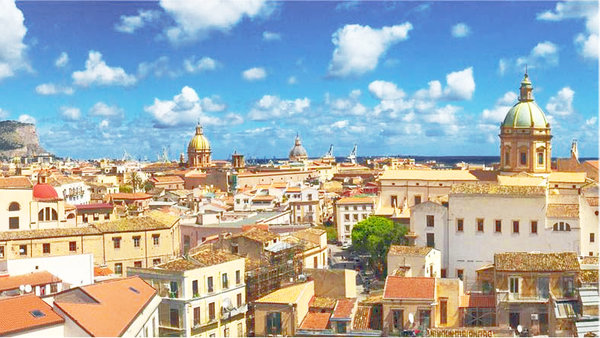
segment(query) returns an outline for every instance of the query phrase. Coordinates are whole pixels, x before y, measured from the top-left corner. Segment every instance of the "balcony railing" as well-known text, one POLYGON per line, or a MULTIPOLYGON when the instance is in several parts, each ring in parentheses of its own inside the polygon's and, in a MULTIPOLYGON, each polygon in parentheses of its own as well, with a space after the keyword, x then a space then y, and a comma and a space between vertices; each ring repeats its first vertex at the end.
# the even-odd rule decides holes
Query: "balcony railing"
POLYGON ((517 293, 512 293, 507 290, 497 290, 497 303, 506 302, 547 302, 549 299, 549 294, 544 295, 539 293, 535 295, 524 295, 517 293))
POLYGON ((245 304, 241 306, 230 310, 223 309, 221 319, 225 320, 226 319, 233 317, 241 313, 243 313, 247 312, 248 306, 247 308, 247 304, 245 304))

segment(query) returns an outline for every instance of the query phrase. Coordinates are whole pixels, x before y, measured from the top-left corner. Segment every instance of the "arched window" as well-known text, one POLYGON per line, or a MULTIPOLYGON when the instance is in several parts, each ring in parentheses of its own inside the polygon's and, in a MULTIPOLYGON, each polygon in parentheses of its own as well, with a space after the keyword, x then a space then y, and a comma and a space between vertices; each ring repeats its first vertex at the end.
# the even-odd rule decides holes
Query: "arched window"
POLYGON ((38 221, 54 221, 58 220, 58 216, 57 211, 53 208, 49 207, 47 207, 39 211, 38 216, 38 221))
POLYGON ((565 222, 558 222, 553 225, 553 231, 571 231, 570 224, 569 224, 565 222))
POLYGON ((67 218, 67 219, 71 219, 75 218, 75 214, 72 213, 68 215, 67 218))
POLYGON ((13 203, 10 203, 8 210, 11 211, 18 211, 20 210, 20 206, 19 203, 15 202, 11 202, 13 203))

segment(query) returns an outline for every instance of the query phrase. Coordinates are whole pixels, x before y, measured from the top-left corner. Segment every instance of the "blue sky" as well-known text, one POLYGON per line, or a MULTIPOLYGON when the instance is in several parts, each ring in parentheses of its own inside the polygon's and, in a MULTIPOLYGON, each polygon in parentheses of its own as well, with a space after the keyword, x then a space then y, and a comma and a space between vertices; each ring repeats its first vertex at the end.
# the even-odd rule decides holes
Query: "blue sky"
POLYGON ((554 135, 552 154, 556 156, 567 156, 572 138, 578 138, 581 156, 598 156, 598 6, 596 2, 334 2, 281 2, 224 0, 136 2, 19 2, 0 0, 0 118, 36 122, 42 145, 59 156, 81 158, 120 157, 125 149, 134 156, 152 159, 166 146, 172 159, 185 150, 198 119, 212 144, 214 158, 228 158, 234 149, 251 157, 286 157, 298 132, 310 156, 322 156, 333 143, 336 155, 345 156, 356 142, 360 155, 497 155, 499 124, 515 99, 526 63, 537 102, 548 115, 554 135))

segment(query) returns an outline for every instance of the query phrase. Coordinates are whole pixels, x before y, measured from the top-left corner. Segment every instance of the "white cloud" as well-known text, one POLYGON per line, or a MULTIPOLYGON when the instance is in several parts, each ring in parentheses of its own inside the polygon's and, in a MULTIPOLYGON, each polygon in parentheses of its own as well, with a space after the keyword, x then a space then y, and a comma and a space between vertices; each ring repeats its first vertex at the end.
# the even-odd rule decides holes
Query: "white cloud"
POLYGON ((176 71, 171 70, 169 64, 169 58, 166 56, 162 56, 151 62, 141 62, 138 66, 138 77, 143 78, 151 74, 157 77, 169 76, 170 77, 175 77, 180 74, 176 71))
POLYGON ((361 94, 361 90, 356 89, 350 92, 348 98, 340 98, 331 100, 327 94, 326 98, 326 102, 329 106, 331 110, 334 114, 343 115, 351 115, 358 116, 365 115, 368 111, 366 107, 359 102, 359 98, 361 94))
POLYGON ((72 121, 76 121, 80 119, 81 117, 81 113, 80 109, 75 107, 64 106, 60 108, 61 115, 65 120, 72 121))
POLYGON ((69 61, 69 57, 67 53, 66 52, 62 52, 57 58, 55 61, 55 66, 59 68, 65 67, 68 63, 69 61))
POLYGON ((460 107, 455 106, 451 105, 447 105, 436 109, 431 113, 425 115, 424 120, 429 123, 446 124, 456 124, 456 118, 455 116, 456 112, 460 110, 460 107))
POLYGON ((546 105, 546 109, 548 113, 554 116, 560 116, 562 117, 570 115, 573 113, 573 107, 572 105, 575 92, 569 87, 565 87, 558 91, 556 95, 551 97, 546 105))
POLYGON ((500 59, 499 61, 498 72, 500 75, 504 75, 508 67, 507 62, 505 59, 500 59))
POLYGON ((163 101, 155 98, 153 104, 144 108, 144 110, 153 116, 157 127, 171 127, 181 125, 188 125, 196 123, 198 121, 204 125, 226 125, 239 124, 243 122, 243 118, 236 114, 230 113, 226 115, 224 119, 208 115, 207 112, 214 111, 221 111, 225 109, 224 105, 216 102, 211 98, 200 98, 194 89, 185 85, 179 94, 175 95, 172 100, 163 101))
POLYGON ((250 81, 255 81, 264 79, 267 75, 267 74, 264 68, 260 67, 253 67, 242 72, 242 76, 245 80, 250 81))
POLYGON ((185 70, 190 73, 194 73, 212 70, 216 69, 218 65, 217 61, 209 57, 203 57, 197 60, 193 57, 191 58, 185 59, 183 65, 185 70))
POLYGON ((99 124, 99 128, 108 128, 110 123, 109 122, 108 120, 102 120, 99 124))
POLYGON ((368 87, 369 91, 377 98, 381 100, 392 100, 399 99, 405 97, 405 93, 397 87, 397 85, 391 82, 377 80, 370 83, 368 87))
POLYGON ((255 103, 248 116, 253 120, 265 120, 290 117, 304 112, 310 108, 310 100, 306 97, 302 99, 298 98, 294 100, 281 100, 278 96, 268 95, 264 95, 260 100, 255 103))
POLYGON ((510 69, 519 72, 524 72, 526 64, 528 68, 540 68, 556 66, 559 62, 559 49, 557 45, 549 41, 543 41, 535 45, 527 56, 520 56, 515 59, 505 58, 500 59, 499 64, 499 74, 503 75, 510 69))
POLYGON ((125 33, 134 33, 138 29, 144 27, 147 23, 151 22, 156 19, 160 16, 160 12, 152 10, 139 10, 137 15, 129 16, 122 15, 120 18, 120 22, 114 25, 115 30, 125 33))
POLYGON ((262 35, 264 41, 277 41, 281 40, 281 34, 279 33, 274 32, 264 31, 262 35))
POLYGON ((332 41, 335 47, 331 61, 329 65, 329 76, 342 77, 360 75, 375 69, 381 56, 386 52, 389 47, 401 41, 408 39, 408 32, 412 29, 412 25, 408 22, 400 25, 386 26, 379 29, 374 29, 369 26, 362 26, 357 24, 347 25, 337 30, 332 37, 332 41))
POLYGON ((460 38, 470 35, 471 31, 470 27, 467 24, 463 23, 457 23, 456 25, 452 26, 451 33, 453 37, 460 38))
POLYGON ((220 112, 225 110, 227 106, 223 103, 219 102, 220 98, 216 97, 206 97, 201 99, 201 106, 204 111, 211 112, 220 112))
POLYGON ((337 129, 342 129, 347 127, 349 123, 348 120, 339 120, 341 121, 337 121, 332 124, 331 127, 337 129))
POLYGON ((245 17, 252 19, 252 18, 269 15, 273 6, 265 0, 248 0, 244 1, 234 0, 213 0, 191 1, 169 0, 160 0, 159 5, 175 20, 175 26, 167 28, 165 32, 166 36, 171 42, 176 43, 193 40, 205 37, 209 32, 214 30, 221 31, 228 31, 240 22, 245 17))
POLYGON ((102 53, 95 51, 90 51, 85 66, 85 70, 73 72, 72 77, 75 85, 86 87, 93 85, 101 85, 106 86, 110 85, 129 86, 135 84, 136 80, 135 76, 128 74, 120 67, 109 67, 102 59, 102 53))
POLYGON ((0 0, 0 80, 9 77, 14 76, 15 71, 23 69, 30 69, 25 53, 27 48, 23 41, 27 30, 24 24, 24 18, 23 14, 17 7, 14 1, 10 0, 0 0))
POLYGON ((577 34, 574 40, 575 45, 579 48, 580 53, 586 58, 597 59, 598 57, 599 41, 598 37, 599 33, 599 22, 598 3, 594 1, 568 1, 566 2, 558 2, 553 11, 549 10, 538 14, 536 19, 547 21, 560 21, 570 19, 581 19, 585 20, 585 24, 586 32, 577 34))
POLYGON ((5 109, 0 108, 0 120, 7 119, 9 115, 8 111, 4 110, 5 109))
POLYGON ((36 123, 36 119, 33 117, 27 114, 23 114, 18 117, 18 121, 23 123, 27 123, 34 124, 36 123))
POLYGON ((596 116, 590 118, 585 121, 586 126, 594 126, 598 120, 596 116))
POLYGON ((287 81, 288 84, 292 85, 297 83, 297 78, 294 76, 290 76, 287 81))
POLYGON ((36 93, 40 94, 41 95, 53 95, 62 94, 71 95, 74 93, 74 89, 72 88, 73 87, 56 85, 52 83, 46 83, 38 85, 35 89, 36 93))
POLYGON ((481 115, 483 123, 493 125, 497 129, 496 124, 502 122, 510 109, 517 101, 517 95, 513 92, 506 92, 502 97, 497 100, 493 108, 489 109, 484 109, 481 115))
POLYGON ((94 116, 98 116, 106 118, 114 118, 123 117, 124 114, 123 109, 115 105, 108 105, 105 103, 100 101, 95 104, 91 107, 89 111, 90 115, 94 116))
POLYGON ((473 76, 473 71, 472 66, 461 71, 452 72, 446 76, 447 87, 445 88, 444 93, 449 99, 467 100, 471 99, 472 95, 475 90, 475 84, 473 76))

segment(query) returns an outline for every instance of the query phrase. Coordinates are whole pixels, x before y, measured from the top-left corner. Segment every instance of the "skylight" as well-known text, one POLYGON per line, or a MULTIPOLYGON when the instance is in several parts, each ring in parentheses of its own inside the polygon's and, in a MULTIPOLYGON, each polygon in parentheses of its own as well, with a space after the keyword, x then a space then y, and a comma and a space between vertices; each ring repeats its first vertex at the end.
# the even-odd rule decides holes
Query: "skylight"
POLYGON ((129 289, 135 293, 139 294, 141 292, 139 291, 133 287, 129 287, 129 289))
POLYGON ((38 318, 46 316, 42 311, 38 310, 34 310, 30 311, 30 313, 33 317, 38 318))

